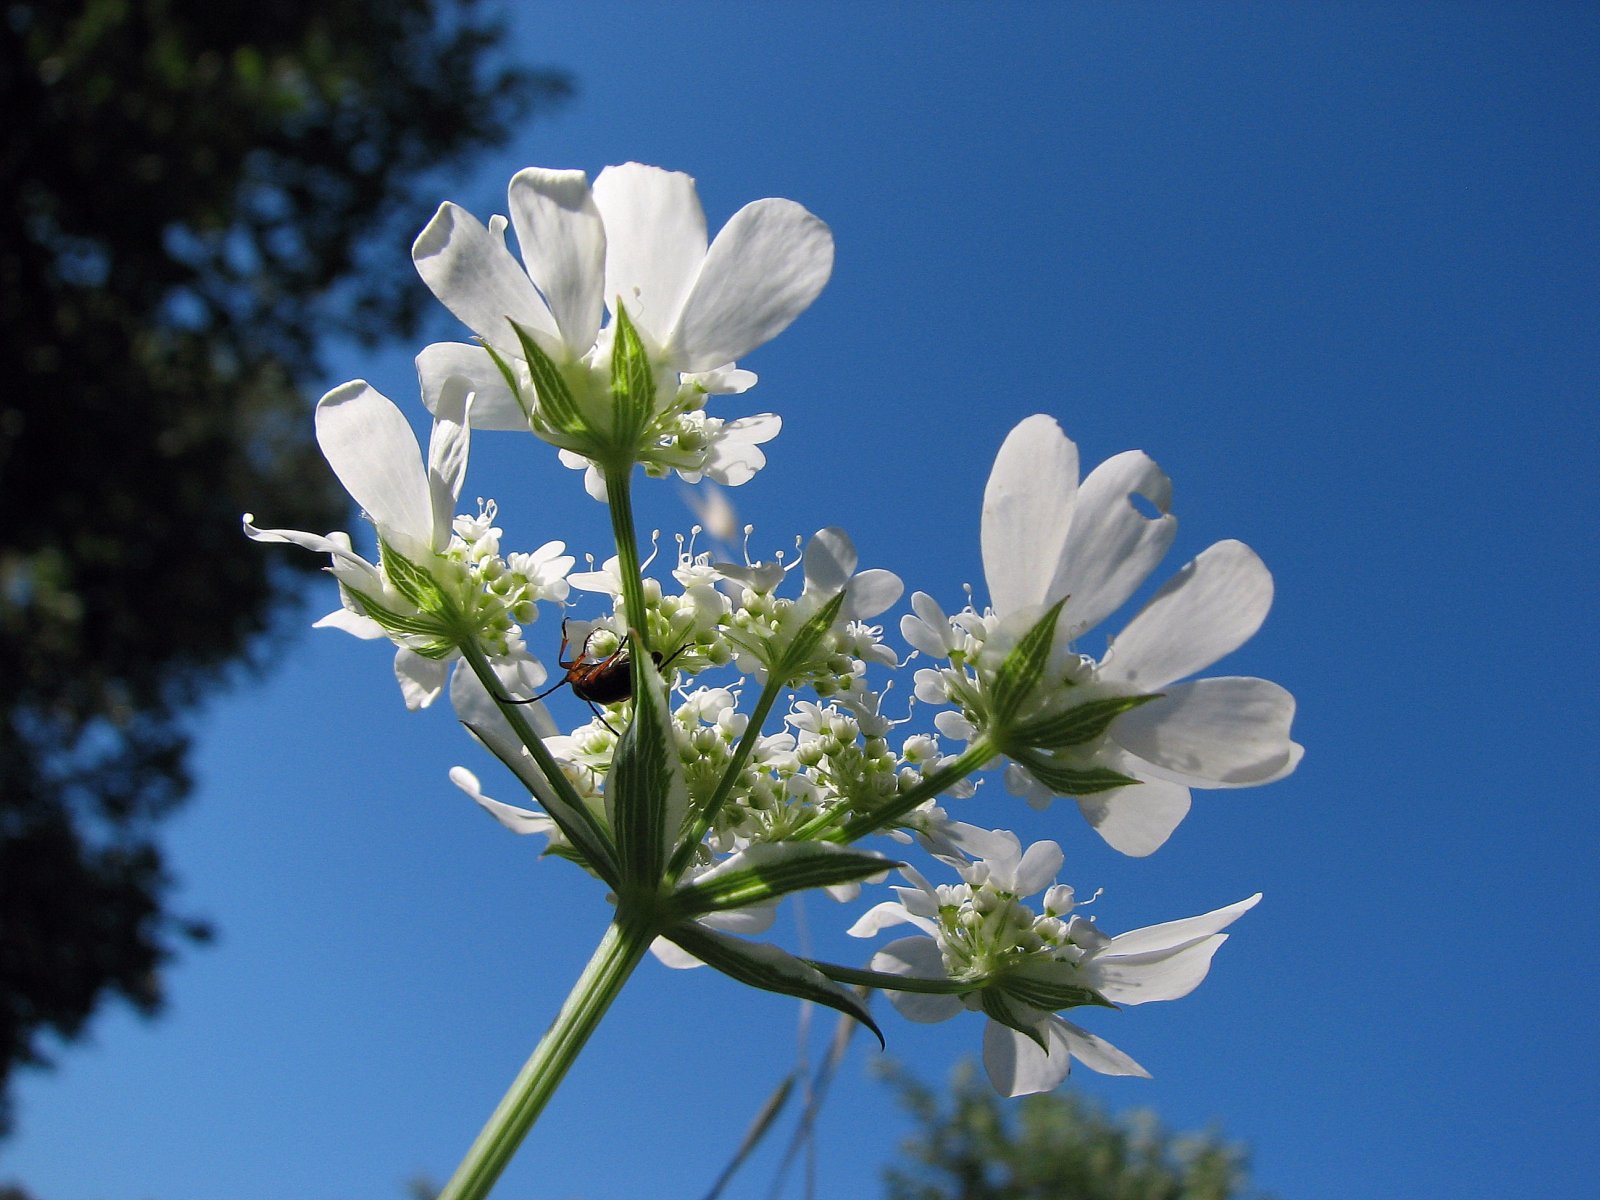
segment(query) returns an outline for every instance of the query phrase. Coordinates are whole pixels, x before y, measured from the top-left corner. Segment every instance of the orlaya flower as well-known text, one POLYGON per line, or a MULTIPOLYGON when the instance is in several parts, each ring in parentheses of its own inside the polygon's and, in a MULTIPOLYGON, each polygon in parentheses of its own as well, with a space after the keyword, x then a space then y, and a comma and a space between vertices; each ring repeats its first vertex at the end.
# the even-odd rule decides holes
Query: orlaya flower
POLYGON ((1005 1096, 1052 1090, 1067 1077, 1073 1059, 1103 1074, 1148 1076, 1146 1069, 1104 1040, 1056 1014, 1065 1007, 1130 1005, 1181 998, 1200 984, 1225 936, 1221 931, 1260 900, 1259 895, 1203 915, 1109 936, 1074 911, 1077 901, 1071 887, 1052 883, 1064 859, 1055 842, 1036 842, 1024 852, 1018 839, 1006 830, 968 839, 981 856, 969 864, 946 858, 962 874, 962 884, 934 886, 909 867, 901 870, 914 886, 893 888, 898 898, 872 908, 848 932, 866 938, 896 924, 911 924, 925 934, 893 941, 873 955, 870 969, 893 976, 971 984, 970 990, 954 994, 888 990, 889 999, 903 1016, 918 1022, 940 1022, 965 1011, 984 1011, 990 1018, 985 1032, 983 1059, 992 1085, 1005 1096), (1023 898, 1044 891, 1040 913, 1021 903, 1023 898))
POLYGON ((735 368, 732 361, 776 336, 815 299, 831 272, 834 248, 828 227, 794 201, 769 198, 744 206, 709 244, 705 220, 692 177, 634 163, 603 170, 591 189, 584 172, 528 168, 512 178, 507 200, 522 259, 520 265, 504 242, 507 220, 496 217, 487 227, 454 204, 444 203, 416 240, 412 253, 420 274, 435 294, 495 352, 458 342, 425 348, 417 363, 425 382, 458 373, 470 379, 479 396, 472 419, 479 428, 533 429, 565 449, 564 462, 591 468, 589 490, 603 496, 603 482, 592 466, 595 447, 613 435, 612 355, 623 309, 655 372, 649 419, 643 422, 633 459, 659 475, 674 469, 691 482, 704 475, 726 485, 746 482, 765 461, 756 447, 778 433, 778 418, 768 413, 727 423, 702 413, 706 395, 744 392, 756 376, 735 368), (589 430, 579 435, 541 419, 534 380, 546 364, 558 373, 589 430), (607 305, 613 320, 601 325, 607 305))
POLYGON ((356 554, 348 534, 317 535, 300 531, 257 528, 251 515, 245 516, 245 532, 256 541, 290 543, 331 557, 330 571, 339 583, 342 608, 316 622, 367 639, 387 637, 398 646, 394 668, 409 708, 426 707, 440 694, 463 637, 475 637, 512 693, 534 689, 546 677, 542 665, 524 648, 516 622, 533 619, 536 601, 565 596, 564 573, 573 564, 554 543, 509 569, 498 556, 492 504, 478 518, 453 516, 467 466, 469 439, 467 416, 472 397, 468 381, 455 376, 442 381, 430 405, 435 415, 426 464, 411 427, 394 403, 359 379, 328 392, 316 407, 318 445, 342 484, 376 527, 379 549, 377 565, 356 554), (483 585, 484 565, 493 558, 500 581, 494 590, 483 585))
POLYGON ((961 711, 939 714, 941 731, 965 739, 984 732, 1009 759, 1007 784, 1041 808, 1056 795, 1072 795, 1108 844, 1138 856, 1159 848, 1189 809, 1191 788, 1236 788, 1268 783, 1294 770, 1302 751, 1289 737, 1295 702, 1286 690, 1264 679, 1223 677, 1181 682, 1239 646, 1258 629, 1272 602, 1272 578, 1255 553, 1238 541, 1219 541, 1181 569, 1128 624, 1099 661, 1077 652, 1070 643, 1123 604, 1163 558, 1176 531, 1169 480, 1143 452, 1128 451, 1104 462, 1079 483, 1076 448, 1050 417, 1033 416, 1014 429, 1001 448, 985 491, 982 527, 983 560, 992 608, 981 615, 969 609, 949 619, 927 595, 914 596, 914 615, 902 619, 902 633, 916 648, 951 665, 918 675, 918 695, 926 701, 958 703, 961 711), (1042 667, 1020 696, 1015 681, 1031 633, 1033 649, 1047 648, 1042 667), (1059 604, 1053 635, 1041 625, 1059 604), (1137 496, 1156 514, 1147 516, 1134 502, 1137 496))

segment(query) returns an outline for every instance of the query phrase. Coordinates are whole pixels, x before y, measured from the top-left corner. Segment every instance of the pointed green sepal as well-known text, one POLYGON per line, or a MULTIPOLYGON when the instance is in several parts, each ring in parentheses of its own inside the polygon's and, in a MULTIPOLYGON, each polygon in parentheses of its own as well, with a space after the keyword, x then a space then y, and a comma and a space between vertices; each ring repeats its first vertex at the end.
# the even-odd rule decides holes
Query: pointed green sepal
POLYGON ((557 434, 593 436, 596 432, 589 427, 558 365, 549 357, 525 328, 513 320, 512 325, 530 369, 536 400, 530 419, 557 434))
POLYGON ((996 674, 989 690, 990 710, 988 716, 993 726, 1006 732, 1009 740, 1009 723, 1039 683, 1053 648, 1058 620, 1066 599, 1064 598, 1049 608, 1008 653, 996 674))
POLYGON ((1026 1036, 1048 1055, 1049 1051, 1048 1039, 1037 1027, 1040 1020, 1040 1011, 1036 1007, 1014 998, 995 986, 987 986, 980 993, 981 1008, 991 1019, 1026 1036))
POLYGON ((843 607, 847 589, 836 594, 804 623, 784 649, 781 658, 772 668, 773 675, 792 683, 815 667, 811 660, 822 637, 834 626, 843 607))
POLYGON ((1051 964, 1044 969, 1032 969, 1026 964, 991 980, 989 987, 1037 1009, 1052 1012, 1074 1007, 1091 1006, 1114 1008, 1118 1007, 1089 987, 1067 982, 1057 977, 1063 964, 1051 964))
POLYGON ((900 864, 883 856, 829 843, 817 842, 755 843, 674 893, 671 900, 674 910, 687 917, 745 907, 771 900, 795 891, 859 881, 883 873, 900 864))
POLYGON ((380 566, 385 576, 399 593, 425 613, 444 615, 447 610, 446 598, 433 577, 421 566, 402 555, 390 543, 379 537, 379 554, 380 566))
POLYGON ((853 993, 836 985, 818 970, 774 945, 747 941, 714 931, 696 922, 685 922, 665 930, 663 936, 708 965, 738 981, 759 989, 815 1002, 847 1014, 871 1030, 879 1040, 881 1047, 886 1045, 883 1035, 863 1001, 853 993))
POLYGON ((1099 737, 1119 715, 1160 698, 1162 693, 1102 698, 1075 705, 1059 713, 1021 723, 1008 730, 1008 736, 1020 744, 1048 749, 1063 749, 1087 743, 1099 737))
POLYGON ((613 406, 613 433, 618 443, 633 448, 655 413, 655 375, 649 356, 622 302, 618 297, 614 324, 610 382, 613 406))
POLYGON ((533 413, 533 407, 520 384, 515 371, 509 362, 484 339, 478 338, 476 340, 488 354, 501 375, 525 416, 531 420, 533 413))
POLYGON ((617 746, 605 784, 606 811, 615 835, 624 881, 653 890, 660 884, 664 868, 675 846, 688 806, 688 792, 674 734, 666 684, 646 650, 637 631, 629 630, 629 647, 634 693, 634 713, 617 746))
POLYGON ((1070 796, 1084 796, 1139 783, 1137 779, 1103 767, 1078 768, 1062 766, 1046 759, 1042 755, 1019 752, 1010 754, 1012 758, 1043 784, 1058 794, 1070 796))

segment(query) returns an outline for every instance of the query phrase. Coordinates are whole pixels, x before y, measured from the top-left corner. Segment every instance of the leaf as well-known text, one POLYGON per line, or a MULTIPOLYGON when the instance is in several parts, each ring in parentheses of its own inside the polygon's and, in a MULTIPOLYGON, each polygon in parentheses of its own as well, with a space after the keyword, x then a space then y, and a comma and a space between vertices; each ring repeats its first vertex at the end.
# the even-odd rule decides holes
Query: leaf
POLYGON ((1048 609, 1038 622, 1033 625, 1004 659, 990 687, 990 721, 1009 738, 1009 722, 1037 685, 1047 664, 1053 646, 1058 618, 1067 599, 1063 598, 1048 609))
POLYGON ((1114 719, 1124 713, 1161 697, 1161 693, 1104 698, 1075 705, 1065 711, 1018 725, 1007 731, 1009 736, 1021 744, 1049 749, 1063 749, 1089 742, 1102 735, 1114 719))
POLYGON ((674 907, 686 917, 745 907, 803 889, 852 882, 882 873, 900 864, 880 855, 822 842, 755 843, 690 884, 678 889, 671 898, 674 907))
POLYGON ((636 631, 630 631, 629 639, 634 695, 634 714, 617 745, 605 786, 607 812, 616 840, 623 880, 655 891, 677 839, 688 807, 688 794, 677 746, 665 683, 636 631))
POLYGON ((852 992, 837 986, 819 971, 774 945, 747 941, 716 932, 694 922, 685 922, 664 931, 664 936, 708 965, 740 982, 759 989, 815 1002, 845 1013, 867 1027, 877 1036, 881 1047, 886 1045, 883 1035, 861 999, 852 992))

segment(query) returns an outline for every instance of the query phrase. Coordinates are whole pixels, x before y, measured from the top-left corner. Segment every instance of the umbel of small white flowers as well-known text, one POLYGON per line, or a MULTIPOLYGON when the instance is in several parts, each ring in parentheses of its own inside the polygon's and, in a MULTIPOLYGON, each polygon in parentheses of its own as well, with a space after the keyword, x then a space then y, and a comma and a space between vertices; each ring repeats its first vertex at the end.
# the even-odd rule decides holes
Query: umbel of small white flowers
POLYGON ((685 542, 662 577, 640 555, 630 495, 636 473, 738 485, 754 476, 780 423, 771 413, 726 421, 705 407, 756 383, 734 360, 783 331, 818 295, 832 268, 829 229, 792 200, 747 204, 710 243, 692 178, 632 163, 599 174, 529 168, 512 179, 506 217, 484 223, 446 203, 417 238, 413 256, 425 282, 478 340, 429 346, 417 358, 423 404, 434 420, 425 457, 400 409, 360 380, 332 390, 316 407, 318 444, 377 534, 373 558, 356 553, 352 536, 259 528, 246 516, 247 534, 328 555, 342 607, 317 623, 396 644, 395 669, 408 708, 424 708, 447 690, 458 718, 528 799, 499 802, 462 766, 450 778, 495 819, 605 883, 617 911, 594 960, 444 1193, 449 1200, 485 1195, 613 997, 648 949, 673 966, 709 965, 746 984, 831 1005, 879 1031, 854 987, 881 988, 914 1021, 979 1010, 989 1018, 983 1053, 994 1086, 1011 1096, 1057 1086, 1074 1059, 1107 1074, 1144 1074, 1133 1060, 1060 1014, 1177 998, 1201 982, 1227 926, 1260 898, 1112 938, 1077 912, 1072 889, 1051 884, 1064 858, 1052 841, 1023 848, 978 785, 982 771, 1003 765, 1007 787, 1038 808, 1068 796, 1107 843, 1133 856, 1154 852, 1189 811, 1192 789, 1249 787, 1285 776, 1298 763, 1289 693, 1259 678, 1191 678, 1253 635, 1271 605, 1271 576, 1241 542, 1217 542, 1162 585, 1097 659, 1078 640, 1127 601, 1158 565, 1174 537, 1170 482, 1142 452, 1121 453, 1079 480, 1076 449, 1049 416, 1028 417, 1004 440, 983 496, 981 549, 990 605, 947 614, 929 593, 916 592, 898 631, 927 664, 915 670, 915 705, 896 717, 885 697, 903 660, 875 623, 903 594, 895 574, 859 567, 854 543, 836 527, 817 531, 798 556, 723 562, 685 542), (472 430, 532 431, 610 507, 617 552, 600 569, 577 573, 560 540, 527 554, 502 554, 494 501, 458 515, 472 430), (862 937, 901 921, 922 932, 881 948, 865 969, 804 959, 758 940, 784 895, 818 887, 847 903, 898 866, 910 883, 851 927, 862 937), (573 655, 559 666, 592 717, 563 731, 539 697, 550 673, 528 650, 522 630, 546 603, 566 607, 573 589, 597 598, 597 612, 562 624, 573 655), (904 857, 922 851, 964 882, 935 887, 904 857), (1043 889, 1042 912, 1022 902, 1043 889))

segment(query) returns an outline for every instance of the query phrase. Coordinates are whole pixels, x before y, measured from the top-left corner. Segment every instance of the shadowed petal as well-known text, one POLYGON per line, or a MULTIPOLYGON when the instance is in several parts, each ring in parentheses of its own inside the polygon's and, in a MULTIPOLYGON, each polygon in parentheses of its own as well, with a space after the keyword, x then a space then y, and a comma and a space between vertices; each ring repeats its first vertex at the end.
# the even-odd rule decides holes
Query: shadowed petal
POLYGON ((1161 698, 1119 717, 1110 730, 1114 742, 1161 770, 1164 777, 1196 787, 1236 787, 1255 786, 1286 775, 1298 761, 1297 747, 1288 737, 1296 705, 1291 693, 1271 681, 1241 677, 1214 677, 1166 687, 1161 698))
POLYGON ((613 306, 620 297, 635 325, 657 346, 664 346, 706 255, 708 230, 692 176, 634 163, 602 169, 593 186, 593 198, 604 219, 607 241, 604 300, 613 306))
POLYGON ((386 540, 408 557, 425 555, 433 549, 433 512, 427 477, 417 440, 408 422, 394 403, 359 379, 328 392, 320 401, 315 413, 316 436, 325 457, 349 494, 374 522, 386 540))
POLYGON ((498 346, 521 354, 509 322, 513 320, 549 343, 547 349, 554 350, 558 336, 551 314, 531 282, 501 238, 459 206, 446 201, 414 241, 412 255, 419 274, 438 299, 466 325, 498 346))
POLYGON ((580 358, 594 343, 600 326, 606 255, 606 232, 583 171, 528 168, 515 174, 507 190, 511 219, 529 277, 544 295, 570 359, 580 358))

